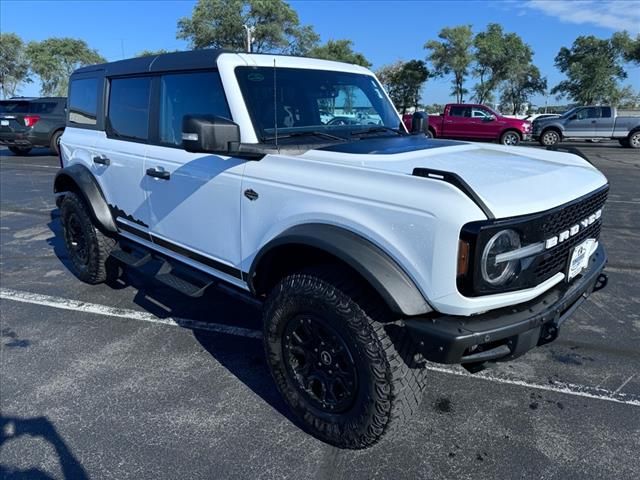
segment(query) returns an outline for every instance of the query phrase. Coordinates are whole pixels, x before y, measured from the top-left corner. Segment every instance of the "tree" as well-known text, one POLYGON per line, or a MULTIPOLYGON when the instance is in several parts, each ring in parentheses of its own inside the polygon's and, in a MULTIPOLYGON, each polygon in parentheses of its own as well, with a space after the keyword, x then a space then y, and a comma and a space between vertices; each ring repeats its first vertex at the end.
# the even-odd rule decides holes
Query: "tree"
POLYGON ((20 84, 31 81, 29 77, 29 68, 25 53, 24 43, 19 36, 13 33, 0 33, 0 89, 3 98, 7 98, 15 95, 20 84))
POLYGON ((625 61, 632 63, 640 64, 640 34, 638 34, 634 40, 626 31, 621 32, 617 32, 613 35, 612 40, 613 45, 621 51, 625 61))
POLYGON ((542 77, 538 68, 531 64, 525 64, 523 67, 511 73, 508 79, 504 83, 504 87, 502 91, 501 102, 502 105, 508 105, 512 107, 512 114, 516 114, 520 113, 524 104, 528 102, 529 98, 536 93, 545 93, 547 86, 546 78, 542 77))
POLYGON ((571 48, 562 47, 555 58, 555 66, 568 77, 554 87, 550 93, 566 96, 578 103, 585 105, 605 101, 613 96, 618 89, 618 81, 623 79, 627 76, 621 64, 622 53, 620 44, 616 41, 596 38, 595 36, 580 36, 573 43, 571 48))
POLYGON ((159 49, 157 50, 144 50, 139 52, 134 56, 138 57, 155 56, 168 53, 173 53, 178 51, 176 50, 171 51, 169 50, 163 49, 159 49))
POLYGON ((505 37, 502 27, 498 24, 493 23, 488 25, 486 31, 478 33, 475 37, 473 43, 475 51, 475 66, 473 70, 474 75, 478 77, 480 82, 474 86, 474 94, 475 100, 479 103, 484 103, 493 100, 493 92, 502 80, 504 80, 504 67, 508 52, 505 45, 505 37))
POLYGON ((325 45, 313 47, 307 54, 309 56, 315 58, 338 61, 364 66, 368 68, 372 64, 360 53, 354 52, 352 47, 353 43, 351 40, 329 40, 325 45))
POLYGON ((253 28, 253 51, 283 53, 302 55, 318 43, 319 37, 310 26, 301 26, 297 13, 283 0, 198 0, 191 17, 184 17, 179 20, 177 38, 188 40, 194 50, 211 47, 242 51, 246 50, 246 41, 247 35, 245 27, 253 28))
POLYGON ((40 79, 42 85, 41 94, 46 95, 66 96, 69 77, 74 70, 82 66, 105 62, 106 60, 95 50, 89 48, 85 41, 71 38, 50 38, 40 42, 31 42, 27 45, 26 52, 32 70, 40 79))
POLYGON ((461 103, 467 91, 463 85, 473 58, 471 47, 473 43, 473 36, 470 25, 464 25, 460 26, 443 28, 439 33, 440 41, 432 40, 425 43, 424 48, 430 51, 427 59, 431 62, 433 72, 435 76, 441 76, 453 74, 453 83, 452 92, 456 97, 456 102, 461 103))
POLYGON ((421 98, 421 91, 422 87, 429 77, 429 72, 424 61, 420 60, 411 60, 407 62, 397 62, 393 64, 382 67, 377 73, 379 79, 387 91, 396 108, 404 115, 409 107, 414 107, 417 111, 421 98))

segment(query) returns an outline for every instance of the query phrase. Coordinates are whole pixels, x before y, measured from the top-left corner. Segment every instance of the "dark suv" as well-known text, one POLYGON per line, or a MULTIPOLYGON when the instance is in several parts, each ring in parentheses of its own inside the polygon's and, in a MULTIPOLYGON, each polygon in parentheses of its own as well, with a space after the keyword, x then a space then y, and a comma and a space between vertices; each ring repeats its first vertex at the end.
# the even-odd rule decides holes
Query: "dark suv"
POLYGON ((33 147, 50 147, 57 155, 59 151, 58 143, 65 126, 66 97, 43 97, 41 98, 14 98, 0 101, 0 145, 6 145, 15 155, 26 155, 33 147))

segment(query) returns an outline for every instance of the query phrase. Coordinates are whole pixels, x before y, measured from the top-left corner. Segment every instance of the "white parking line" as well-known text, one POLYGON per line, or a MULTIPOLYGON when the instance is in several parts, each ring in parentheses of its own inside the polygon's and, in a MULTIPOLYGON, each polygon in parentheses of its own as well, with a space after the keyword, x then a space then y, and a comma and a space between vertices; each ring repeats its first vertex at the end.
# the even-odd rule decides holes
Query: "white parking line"
MULTIPOLYGON (((175 317, 160 318, 150 313, 98 304, 4 288, 0 288, 0 299, 32 304, 61 309, 148 322, 193 329, 203 330, 243 337, 258 339, 262 338, 262 331, 207 322, 197 321, 175 317)), ((621 389, 632 379, 630 378, 614 392, 603 388, 572 384, 557 381, 552 384, 538 384, 516 379, 499 377, 492 374, 490 370, 475 374, 471 374, 459 367, 427 365, 427 369, 435 372, 505 384, 587 398, 613 402, 640 407, 640 400, 637 396, 620 393, 621 389)))

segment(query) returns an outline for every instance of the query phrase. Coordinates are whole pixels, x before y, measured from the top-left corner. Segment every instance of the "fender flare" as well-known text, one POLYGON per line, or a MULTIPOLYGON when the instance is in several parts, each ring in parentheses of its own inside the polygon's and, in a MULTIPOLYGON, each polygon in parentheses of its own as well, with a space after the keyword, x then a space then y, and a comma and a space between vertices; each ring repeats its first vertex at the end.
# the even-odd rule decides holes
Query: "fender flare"
POLYGON ((53 188, 54 193, 58 194, 70 191, 76 191, 82 196, 89 208, 91 216, 97 223, 101 227, 108 232, 117 233, 118 231, 102 191, 96 180, 88 168, 80 164, 75 164, 59 170, 56 175, 53 188))
POLYGON ((303 224, 286 230, 262 247, 252 262, 247 281, 252 291, 256 291, 254 281, 261 267, 265 267, 262 263, 275 248, 287 245, 302 245, 321 250, 341 260, 362 276, 381 297, 393 312, 405 316, 412 316, 424 314, 433 311, 428 303, 413 281, 401 267, 388 254, 368 240, 344 228, 326 224, 303 224))

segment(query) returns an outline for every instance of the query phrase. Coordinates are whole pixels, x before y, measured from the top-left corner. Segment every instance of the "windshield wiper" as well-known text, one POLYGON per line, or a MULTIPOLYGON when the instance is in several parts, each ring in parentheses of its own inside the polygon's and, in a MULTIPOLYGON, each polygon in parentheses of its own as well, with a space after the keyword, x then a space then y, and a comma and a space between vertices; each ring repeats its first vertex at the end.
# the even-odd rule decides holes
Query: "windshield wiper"
POLYGON ((392 132, 396 133, 400 135, 405 135, 405 133, 399 129, 389 127, 385 126, 376 126, 364 130, 360 130, 352 132, 351 133, 352 136, 361 136, 385 132, 392 132))
MULTIPOLYGON (((281 135, 277 136, 277 140, 297 137, 308 136, 314 136, 342 142, 347 141, 346 138, 320 131, 302 131, 298 132, 294 132, 281 135)), ((273 137, 267 137, 263 138, 263 141, 274 141, 276 138, 275 136, 273 137)))

